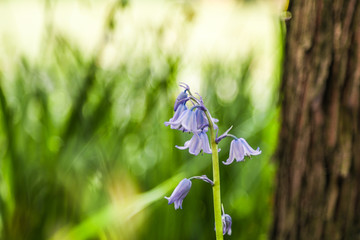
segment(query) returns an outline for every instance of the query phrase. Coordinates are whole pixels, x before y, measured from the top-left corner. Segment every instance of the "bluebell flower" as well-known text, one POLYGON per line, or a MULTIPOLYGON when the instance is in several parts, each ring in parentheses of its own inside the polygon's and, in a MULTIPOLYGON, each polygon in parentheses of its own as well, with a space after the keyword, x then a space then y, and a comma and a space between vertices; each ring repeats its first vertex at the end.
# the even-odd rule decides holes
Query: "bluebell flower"
POLYGON ((195 132, 198 130, 197 126, 196 113, 192 109, 188 109, 185 104, 182 104, 178 106, 176 111, 173 117, 169 121, 164 123, 166 127, 167 126, 170 125, 172 129, 175 129, 180 130, 186 132, 195 132))
POLYGON ((196 116, 197 126, 198 129, 201 129, 205 127, 209 124, 205 114, 202 110, 197 108, 197 109, 194 110, 196 116))
POLYGON ((231 229, 232 221, 232 217, 231 219, 230 215, 226 214, 223 211, 222 217, 223 233, 224 236, 227 232, 228 235, 231 235, 232 231, 231 229))
POLYGON ((185 150, 185 149, 189 148, 189 153, 194 155, 198 155, 201 151, 201 150, 206 153, 210 154, 212 153, 209 144, 209 142, 207 134, 203 131, 197 131, 199 132, 194 132, 194 134, 192 138, 190 140, 185 142, 184 146, 174 146, 177 148, 181 150, 185 150))
MULTIPOLYGON (((199 130, 208 131, 209 123, 205 113, 206 109, 203 103, 202 98, 199 94, 200 98, 201 99, 197 99, 193 97, 188 97, 187 91, 189 91, 189 87, 185 84, 183 82, 181 86, 185 88, 185 91, 180 93, 177 98, 174 105, 174 110, 175 112, 173 117, 169 121, 165 122, 165 125, 168 126, 170 125, 172 129, 176 129, 185 132, 195 132, 199 130), (191 100, 195 106, 190 109, 186 108, 186 102, 191 100)), ((213 123, 215 129, 219 129, 215 122, 218 122, 218 119, 213 118, 210 116, 213 123)))
POLYGON ((180 105, 185 105, 188 100, 189 100, 188 96, 186 92, 186 89, 185 91, 180 93, 176 99, 174 106, 174 110, 175 112, 180 105))
POLYGON ((168 201, 168 203, 169 205, 173 203, 174 203, 175 210, 179 208, 182 209, 182 202, 189 192, 191 188, 192 183, 190 179, 184 178, 177 186, 174 190, 170 197, 165 197, 168 201))
MULTIPOLYGON (((226 233, 230 236, 232 232, 231 228, 232 224, 232 219, 230 215, 229 214, 225 214, 223 204, 222 207, 222 221, 223 231, 223 235, 227 234, 226 233)), ((216 231, 216 228, 213 229, 216 231)))
MULTIPOLYGON (((204 131, 208 131, 209 122, 204 111, 199 108, 198 108, 196 109, 195 110, 196 119, 197 125, 197 129, 203 129, 204 131)), ((216 122, 220 121, 219 120, 211 117, 214 127, 214 129, 218 129, 218 126, 214 123, 216 122)))
POLYGON ((195 132, 199 129, 197 127, 196 112, 191 109, 189 109, 185 111, 180 120, 182 127, 187 131, 191 132, 195 132))
POLYGON ((223 160, 223 164, 227 165, 231 164, 235 158, 237 162, 242 161, 243 161, 245 156, 257 155, 261 154, 261 152, 259 148, 258 148, 255 150, 247 143, 245 139, 241 138, 237 139, 235 139, 231 142, 230 149, 229 157, 226 161, 225 163, 223 160))
POLYGON ((188 109, 187 108, 185 104, 180 104, 177 108, 175 112, 173 117, 167 122, 164 123, 166 127, 167 126, 171 125, 171 129, 185 130, 182 126, 182 120, 184 116, 183 116, 188 109))
POLYGON ((175 112, 173 117, 167 122, 165 122, 165 126, 171 125, 171 128, 185 131, 185 130, 182 126, 182 120, 184 116, 182 115, 189 109, 186 107, 186 103, 189 99, 187 96, 187 94, 185 90, 184 92, 180 93, 175 102, 174 106, 174 110, 175 112))

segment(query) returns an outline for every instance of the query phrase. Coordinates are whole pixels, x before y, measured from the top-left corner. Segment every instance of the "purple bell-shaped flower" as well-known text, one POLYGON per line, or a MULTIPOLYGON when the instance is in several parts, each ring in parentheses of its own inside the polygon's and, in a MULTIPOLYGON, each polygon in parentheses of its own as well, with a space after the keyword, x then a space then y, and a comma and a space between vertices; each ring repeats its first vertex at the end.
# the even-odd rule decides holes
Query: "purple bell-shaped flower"
POLYGON ((186 103, 189 99, 187 94, 185 90, 184 92, 181 92, 178 96, 175 102, 174 106, 174 110, 175 112, 180 105, 185 105, 186 103))
POLYGON ((195 155, 197 155, 202 151, 206 153, 211 154, 212 152, 210 148, 209 142, 207 134, 203 131, 198 131, 200 132, 195 132, 193 136, 190 140, 185 142, 184 146, 174 146, 177 148, 181 150, 185 150, 185 149, 189 148, 189 153, 195 155))
POLYGON ((257 155, 261 154, 261 150, 258 148, 255 150, 248 144, 244 138, 238 138, 240 139, 235 139, 231 142, 230 149, 229 157, 226 161, 225 163, 223 160, 223 164, 227 165, 231 164, 235 158, 237 162, 242 161, 243 161, 245 156, 257 155))
MULTIPOLYGON (((223 235, 227 234, 226 233, 230 236, 232 233, 231 227, 232 225, 232 219, 230 215, 229 214, 225 214, 223 205, 221 206, 222 208, 222 221, 223 231, 223 235)), ((215 229, 214 229, 215 231, 217 230, 215 229)))
POLYGON ((192 183, 190 179, 184 178, 177 186, 174 190, 170 197, 164 197, 168 200, 168 204, 170 204, 174 203, 175 210, 179 208, 182 209, 182 202, 189 192, 191 188, 192 183))
POLYGON ((226 214, 223 211, 222 217, 223 233, 224 236, 227 232, 228 235, 231 235, 232 232, 231 227, 232 223, 232 219, 230 215, 226 214))

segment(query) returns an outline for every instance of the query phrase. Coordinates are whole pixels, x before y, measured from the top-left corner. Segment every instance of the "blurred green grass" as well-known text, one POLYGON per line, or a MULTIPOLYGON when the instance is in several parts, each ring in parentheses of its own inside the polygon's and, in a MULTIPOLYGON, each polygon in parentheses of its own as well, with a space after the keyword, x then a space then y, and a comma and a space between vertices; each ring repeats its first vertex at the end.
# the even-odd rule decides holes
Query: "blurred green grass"
MULTIPOLYGON (((272 6, 261 3, 180 3, 157 1, 148 2, 76 1, 57 2, 43 1, 5 1, 0 4, 1 21, 0 26, 0 40, 3 47, 0 51, 0 99, 1 103, 0 148, 1 171, 0 180, 0 239, 214 239, 211 189, 200 183, 194 183, 191 191, 184 202, 184 209, 176 211, 162 197, 169 195, 180 179, 194 175, 211 174, 211 155, 193 157, 190 153, 173 148, 191 137, 187 134, 165 128, 164 124, 172 115, 172 106, 179 91, 178 82, 184 81, 202 95, 213 116, 219 119, 220 132, 234 124, 232 133, 245 138, 254 147, 260 146, 263 154, 243 162, 221 167, 222 187, 222 199, 226 210, 233 218, 233 239, 265 239, 271 219, 271 206, 275 168, 270 159, 276 146, 278 126, 277 91, 281 72, 282 44, 281 24, 272 6)), ((229 139, 220 143, 220 160, 228 158, 229 139)))

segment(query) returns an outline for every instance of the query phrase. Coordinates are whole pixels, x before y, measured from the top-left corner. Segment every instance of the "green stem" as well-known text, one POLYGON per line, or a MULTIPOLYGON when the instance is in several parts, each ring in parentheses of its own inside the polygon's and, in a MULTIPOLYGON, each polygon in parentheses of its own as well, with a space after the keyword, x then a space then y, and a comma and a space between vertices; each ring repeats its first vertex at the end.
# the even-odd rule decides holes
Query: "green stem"
MULTIPOLYGON (((211 117, 208 111, 206 109, 205 113, 209 123, 210 134, 210 138, 212 153, 213 178, 214 185, 213 186, 213 198, 214 208, 215 224, 216 236, 216 240, 223 240, 223 231, 221 211, 221 203, 220 180, 219 160, 218 151, 218 146, 214 139, 216 139, 214 125, 211 117)), ((190 96, 196 103, 200 104, 198 100, 193 96, 189 89, 188 88, 188 92, 190 96)))
POLYGON ((207 110, 205 112, 209 122, 211 147, 212 151, 212 156, 213 176, 213 180, 214 184, 213 189, 213 196, 214 210, 215 222, 216 236, 216 240, 223 240, 223 235, 221 209, 221 202, 220 181, 219 161, 218 150, 218 146, 215 141, 215 131, 211 117, 207 110))

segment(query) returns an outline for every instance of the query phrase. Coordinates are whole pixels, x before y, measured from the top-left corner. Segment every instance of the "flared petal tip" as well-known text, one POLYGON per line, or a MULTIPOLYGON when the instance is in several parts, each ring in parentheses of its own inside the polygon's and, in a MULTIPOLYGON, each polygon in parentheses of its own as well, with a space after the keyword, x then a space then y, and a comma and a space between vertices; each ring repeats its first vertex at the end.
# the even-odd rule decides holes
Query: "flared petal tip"
POLYGON ((171 198, 169 197, 165 197, 167 196, 163 197, 167 200, 168 200, 168 205, 172 204, 171 198))
POLYGON ((230 165, 233 161, 234 160, 229 160, 229 158, 227 161, 223 161, 221 162, 225 165, 230 165))
POLYGON ((250 154, 254 155, 258 155, 262 153, 262 152, 259 147, 252 153, 250 154))
POLYGON ((176 148, 182 150, 184 150, 188 148, 188 146, 184 145, 186 146, 181 146, 175 145, 176 148))
POLYGON ((182 201, 175 201, 174 204, 174 209, 176 210, 180 208, 181 210, 182 208, 182 201))

